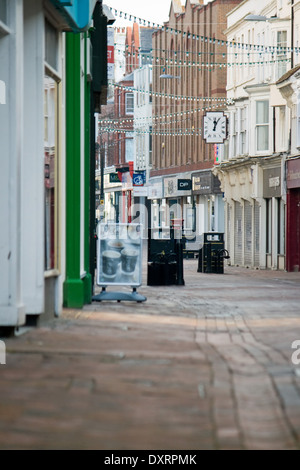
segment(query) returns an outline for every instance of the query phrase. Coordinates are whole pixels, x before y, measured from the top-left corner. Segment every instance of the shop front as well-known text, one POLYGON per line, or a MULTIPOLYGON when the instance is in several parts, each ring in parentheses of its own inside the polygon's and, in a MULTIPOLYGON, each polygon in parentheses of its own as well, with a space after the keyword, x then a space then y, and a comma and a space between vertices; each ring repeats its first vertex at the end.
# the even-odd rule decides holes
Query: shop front
POLYGON ((263 198, 263 189, 262 176, 263 172, 260 166, 248 157, 241 162, 233 162, 223 163, 221 167, 215 168, 214 172, 218 177, 221 183, 221 188, 224 193, 225 235, 225 248, 230 252, 230 265, 249 267, 266 268, 265 243, 265 238, 264 234, 265 226, 265 202, 263 198))
POLYGON ((219 179, 210 170, 196 173, 192 175, 192 194, 193 204, 196 214, 196 227, 197 235, 200 235, 206 232, 214 231, 219 232, 224 232, 224 209, 223 194, 221 190, 219 179))
POLYGON ((281 166, 277 165, 273 167, 263 169, 263 197, 265 201, 266 221, 265 231, 266 235, 266 269, 285 269, 285 202, 282 196, 282 173, 281 166))
POLYGON ((147 183, 146 187, 148 187, 148 205, 147 203, 148 211, 148 222, 151 229, 155 228, 156 229, 160 227, 165 224, 164 216, 162 217, 160 209, 162 205, 163 199, 163 180, 160 176, 160 178, 151 178, 149 182, 147 183))
POLYGON ((298 273, 300 265, 300 159, 299 157, 292 159, 287 161, 287 216, 286 239, 286 270, 290 272, 296 271, 298 273))
POLYGON ((192 185, 191 174, 188 173, 178 174, 179 175, 164 178, 163 183, 164 194, 165 218, 165 225, 172 226, 174 220, 182 220, 183 224, 182 226, 185 234, 189 236, 193 234, 194 230, 194 210, 192 200, 192 185))

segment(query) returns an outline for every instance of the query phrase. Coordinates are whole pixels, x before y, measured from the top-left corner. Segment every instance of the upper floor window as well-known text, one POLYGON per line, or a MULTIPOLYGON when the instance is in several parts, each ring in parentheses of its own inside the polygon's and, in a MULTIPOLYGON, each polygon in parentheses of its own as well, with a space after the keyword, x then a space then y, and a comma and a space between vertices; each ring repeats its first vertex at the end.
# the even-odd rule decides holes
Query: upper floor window
POLYGON ((278 79, 287 72, 287 31, 277 31, 277 76, 276 78, 278 79))
POLYGON ((256 101, 256 151, 260 152, 269 150, 269 101, 267 100, 256 101))
POLYGON ((134 94, 132 93, 127 93, 125 97, 125 111, 126 115, 130 114, 130 115, 134 114, 134 94))
POLYGON ((247 152, 247 121, 248 123, 247 114, 247 109, 248 108, 244 107, 240 109, 240 155, 245 155, 247 152))

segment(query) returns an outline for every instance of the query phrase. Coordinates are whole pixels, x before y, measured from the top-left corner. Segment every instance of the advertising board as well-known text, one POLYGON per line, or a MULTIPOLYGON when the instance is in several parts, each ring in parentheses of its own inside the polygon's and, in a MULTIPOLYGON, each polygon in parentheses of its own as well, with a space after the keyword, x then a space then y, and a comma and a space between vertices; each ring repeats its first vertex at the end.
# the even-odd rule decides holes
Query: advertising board
POLYGON ((137 287, 141 285, 142 281, 142 228, 141 224, 131 224, 99 223, 98 242, 97 267, 97 284, 100 286, 126 286, 137 287))

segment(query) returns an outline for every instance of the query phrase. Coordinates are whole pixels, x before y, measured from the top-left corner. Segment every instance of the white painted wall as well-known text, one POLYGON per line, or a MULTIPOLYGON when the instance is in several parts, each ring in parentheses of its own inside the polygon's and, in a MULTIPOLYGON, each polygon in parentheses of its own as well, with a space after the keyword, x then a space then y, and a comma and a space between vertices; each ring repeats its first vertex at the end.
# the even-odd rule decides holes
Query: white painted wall
POLYGON ((44 22, 43 5, 41 0, 25 0, 24 5, 24 96, 23 117, 22 121, 24 130, 23 141, 21 200, 21 227, 22 231, 21 246, 22 297, 25 304, 27 313, 36 314, 43 313, 44 309, 44 190, 44 122, 43 118, 44 92, 44 22))
POLYGON ((23 0, 12 0, 8 2, 9 34, 0 35, 0 79, 7 84, 6 104, 0 106, 0 118, 1 140, 0 161, 1 165, 0 178, 1 196, 0 219, 0 278, 1 282, 0 289, 0 325, 7 326, 22 324, 25 318, 25 310, 22 297, 21 274, 21 242, 22 238, 21 225, 21 208, 20 204, 21 194, 21 176, 23 157, 23 0))

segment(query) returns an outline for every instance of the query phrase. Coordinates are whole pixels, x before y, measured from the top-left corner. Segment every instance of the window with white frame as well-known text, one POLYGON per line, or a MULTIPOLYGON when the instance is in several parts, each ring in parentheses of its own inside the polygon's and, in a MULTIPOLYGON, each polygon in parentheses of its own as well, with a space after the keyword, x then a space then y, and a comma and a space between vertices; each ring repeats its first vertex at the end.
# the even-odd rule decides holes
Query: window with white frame
POLYGON ((134 161, 134 133, 132 132, 126 132, 125 143, 125 162, 134 161))
POLYGON ((243 106, 240 110, 240 133, 239 144, 240 148, 239 151, 240 155, 244 155, 248 153, 247 142, 247 108, 243 106))
POLYGON ((278 79, 286 73, 287 69, 287 31, 277 31, 277 76, 276 78, 278 79))
POLYGON ((256 151, 260 152, 269 150, 269 100, 261 100, 256 102, 256 151))
POLYGON ((287 132, 286 125, 286 107, 284 106, 280 106, 276 109, 277 113, 277 116, 276 116, 278 124, 278 134, 276 131, 276 142, 277 146, 276 147, 277 151, 283 151, 287 150, 287 146, 288 146, 287 142, 289 137, 289 133, 287 132))
POLYGON ((234 110, 236 111, 231 112, 230 119, 231 117, 230 133, 231 137, 230 142, 230 157, 232 158, 236 156, 238 152, 238 144, 237 146, 238 138, 238 110, 234 110))
POLYGON ((134 114, 134 94, 132 93, 126 93, 125 98, 125 111, 126 115, 130 115, 134 114))

